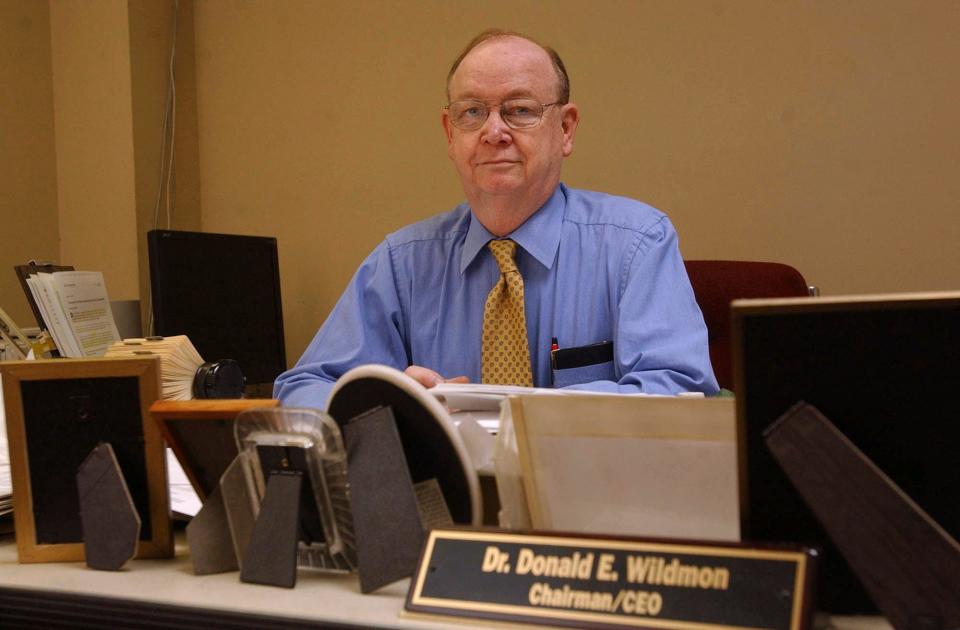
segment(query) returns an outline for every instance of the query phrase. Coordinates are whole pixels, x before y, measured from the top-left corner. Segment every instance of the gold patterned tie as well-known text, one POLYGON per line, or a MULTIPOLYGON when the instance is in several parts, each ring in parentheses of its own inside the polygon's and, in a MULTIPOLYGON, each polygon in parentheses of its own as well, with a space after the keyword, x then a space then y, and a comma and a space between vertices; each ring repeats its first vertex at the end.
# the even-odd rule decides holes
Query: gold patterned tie
POLYGON ((533 382, 524 311, 524 293, 523 280, 514 260, 517 243, 508 239, 489 241, 488 246, 496 260, 501 272, 501 277, 488 295, 484 310, 482 345, 482 382, 490 384, 532 386, 533 382))

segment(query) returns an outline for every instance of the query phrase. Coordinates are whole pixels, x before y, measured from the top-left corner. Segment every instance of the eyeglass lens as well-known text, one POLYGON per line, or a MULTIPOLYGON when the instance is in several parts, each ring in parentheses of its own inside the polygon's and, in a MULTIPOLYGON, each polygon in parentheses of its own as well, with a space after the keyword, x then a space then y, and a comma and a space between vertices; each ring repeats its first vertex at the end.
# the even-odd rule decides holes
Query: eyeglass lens
MULTIPOLYGON (((536 100, 528 99, 514 99, 502 102, 499 108, 501 117, 507 125, 513 128, 529 128, 537 125, 541 119, 545 107, 536 100)), ((475 130, 482 126, 489 116, 490 106, 480 101, 456 101, 449 104, 448 109, 452 123, 457 127, 464 130, 475 130)))

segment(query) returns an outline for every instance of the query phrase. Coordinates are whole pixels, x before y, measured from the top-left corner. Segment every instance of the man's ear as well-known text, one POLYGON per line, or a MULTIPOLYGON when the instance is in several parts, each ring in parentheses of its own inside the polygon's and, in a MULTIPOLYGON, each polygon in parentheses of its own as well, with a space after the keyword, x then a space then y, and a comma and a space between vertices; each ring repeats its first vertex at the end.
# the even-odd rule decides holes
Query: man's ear
POLYGON ((580 118, 579 110, 576 104, 569 103, 562 106, 561 113, 561 125, 563 136, 562 148, 564 157, 568 156, 572 153, 576 131, 580 118))

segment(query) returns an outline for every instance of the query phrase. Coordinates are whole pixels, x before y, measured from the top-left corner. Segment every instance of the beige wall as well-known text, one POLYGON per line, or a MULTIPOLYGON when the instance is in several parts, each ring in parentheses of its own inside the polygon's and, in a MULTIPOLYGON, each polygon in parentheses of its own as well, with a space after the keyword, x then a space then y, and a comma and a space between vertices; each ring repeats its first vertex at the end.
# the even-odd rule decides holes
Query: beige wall
POLYGON ((162 125, 168 82, 170 46, 174 22, 174 3, 109 0, 0 0, 0 80, 5 88, 0 95, 0 170, 5 192, 0 197, 3 218, 0 257, 0 273, 0 304, 24 327, 35 324, 11 268, 31 258, 53 260, 82 269, 103 270, 112 299, 148 298, 149 286, 145 233, 154 226, 199 230, 200 218, 194 69, 192 0, 180 0, 180 45, 178 52, 177 152, 170 190, 176 212, 166 221, 166 195, 162 196, 159 218, 154 213, 158 191, 162 125))
MULTIPOLYGON (((557 47, 567 62, 583 121, 563 178, 571 185, 634 196, 664 209, 677 224, 686 258, 764 259, 791 262, 828 294, 960 288, 960 219, 955 218, 960 193, 960 135, 955 108, 960 99, 960 10, 953 0, 750 1, 526 1, 450 2, 209 0, 198 3, 182 0, 179 26, 177 160, 173 228, 275 235, 279 238, 289 359, 295 360, 336 300, 356 266, 387 231, 455 205, 463 196, 448 160, 438 121, 447 66, 468 38, 490 24, 525 31, 557 47)), ((0 101, 3 233, 0 251, 0 305, 22 300, 8 267, 29 257, 71 258, 73 264, 129 275, 108 282, 114 297, 147 296, 143 235, 152 224, 172 3, 92 0, 86 3, 0 0, 0 101), (110 228, 107 242, 79 230, 83 222, 110 228), (117 256, 137 267, 139 272, 118 272, 117 256), (61 112, 80 111, 63 127, 61 112)))
POLYGON ((199 170, 196 119, 196 96, 194 64, 193 1, 179 1, 174 62, 176 115, 167 123, 175 129, 172 175, 161 178, 161 153, 165 169, 170 169, 169 146, 163 150, 161 141, 169 87, 171 49, 174 33, 174 3, 132 0, 128 5, 129 14, 132 118, 135 166, 137 259, 142 312, 145 332, 150 306, 150 287, 147 232, 155 228, 189 230, 200 230, 199 170))
POLYGON ((677 224, 685 257, 776 260, 792 263, 828 294, 960 288, 960 222, 958 218, 960 141, 956 107, 960 99, 960 11, 956 2, 924 0, 775 2, 738 0, 706 2, 564 1, 413 2, 269 2, 220 0, 196 6, 198 105, 203 225, 205 230, 276 235, 279 239, 289 354, 294 361, 336 300, 355 267, 387 231, 457 204, 462 195, 447 159, 438 121, 447 66, 468 38, 490 24, 525 31, 557 47, 566 60, 583 119, 564 179, 571 185, 635 196, 664 209, 677 224))
POLYGON ((130 37, 126 4, 121 2, 85 2, 71 0, 50 3, 54 119, 57 159, 57 189, 60 232, 60 260, 79 269, 103 270, 111 299, 136 299, 139 294, 137 267, 133 129, 131 96, 130 37))
POLYGON ((0 140, 0 291, 0 306, 24 327, 36 325, 13 270, 14 265, 26 263, 30 259, 56 260, 59 256, 59 225, 57 217, 56 174, 56 158, 53 123, 49 10, 46 2, 20 2, 16 0, 0 0, 0 87, 0 140))

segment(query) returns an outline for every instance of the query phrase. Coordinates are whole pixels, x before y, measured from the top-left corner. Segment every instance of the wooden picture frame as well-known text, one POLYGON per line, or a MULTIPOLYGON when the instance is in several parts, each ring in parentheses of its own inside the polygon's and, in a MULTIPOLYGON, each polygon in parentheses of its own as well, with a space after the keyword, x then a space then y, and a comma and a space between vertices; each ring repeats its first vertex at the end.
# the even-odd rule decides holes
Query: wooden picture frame
POLYGON ((234 420, 239 413, 251 408, 280 406, 277 399, 218 399, 181 401, 159 400, 150 407, 150 414, 167 443, 173 451, 201 500, 205 501, 217 486, 223 473, 236 456, 238 452, 234 436, 234 420))
POLYGON ((173 545, 163 441, 159 430, 149 416, 149 406, 159 398, 161 389, 159 359, 152 357, 115 359, 62 359, 12 362, 1 364, 13 488, 14 518, 19 562, 83 561, 85 556, 77 493, 76 472, 83 459, 102 441, 112 445, 142 523, 136 554, 138 558, 172 557, 173 545))

